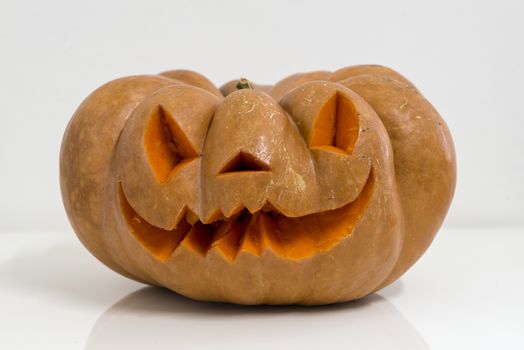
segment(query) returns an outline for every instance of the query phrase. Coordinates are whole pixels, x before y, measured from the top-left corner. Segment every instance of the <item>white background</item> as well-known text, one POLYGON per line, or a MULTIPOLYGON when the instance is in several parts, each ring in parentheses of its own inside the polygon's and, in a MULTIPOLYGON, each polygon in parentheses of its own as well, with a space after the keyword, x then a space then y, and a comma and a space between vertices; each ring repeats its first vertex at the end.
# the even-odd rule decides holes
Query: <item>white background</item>
POLYGON ((218 84, 243 75, 258 83, 272 83, 291 73, 319 69, 333 70, 348 65, 367 63, 377 63, 393 67, 412 80, 440 112, 449 125, 455 142, 458 160, 458 181, 456 195, 446 223, 451 226, 523 225, 524 217, 524 28, 522 1, 327 1, 135 1, 0 1, 0 230, 28 229, 51 230, 69 228, 60 197, 58 179, 58 157, 62 134, 71 115, 83 99, 99 85, 121 76, 184 68, 199 71, 218 84))

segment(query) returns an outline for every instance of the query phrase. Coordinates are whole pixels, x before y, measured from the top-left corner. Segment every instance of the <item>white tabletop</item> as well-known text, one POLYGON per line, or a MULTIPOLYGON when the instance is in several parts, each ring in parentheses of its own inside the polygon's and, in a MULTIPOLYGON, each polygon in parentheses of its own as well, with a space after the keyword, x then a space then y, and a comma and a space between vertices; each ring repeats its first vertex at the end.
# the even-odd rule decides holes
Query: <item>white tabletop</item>
POLYGON ((0 349, 241 349, 524 349, 524 229, 452 229, 442 230, 425 256, 400 280, 378 293, 353 303, 320 307, 245 307, 192 301, 165 290, 144 286, 113 273, 92 257, 80 244, 72 232, 0 233, 0 349))

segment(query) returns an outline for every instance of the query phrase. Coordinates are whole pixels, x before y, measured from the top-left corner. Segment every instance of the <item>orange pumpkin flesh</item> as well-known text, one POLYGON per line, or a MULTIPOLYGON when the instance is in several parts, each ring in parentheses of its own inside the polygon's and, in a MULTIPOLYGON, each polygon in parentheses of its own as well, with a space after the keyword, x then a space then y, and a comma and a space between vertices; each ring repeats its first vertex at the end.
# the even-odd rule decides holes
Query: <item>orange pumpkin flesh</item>
POLYGON ((161 107, 153 114, 149 122, 145 137, 145 148, 150 162, 157 179, 160 182, 165 182, 169 177, 174 175, 188 163, 199 155, 194 150, 191 146, 184 133, 172 118, 166 118, 165 113, 161 107))
POLYGON ((237 90, 232 81, 219 90, 203 76, 189 71, 162 72, 162 77, 130 77, 109 83, 91 95, 76 112, 65 134, 61 154, 61 186, 66 210, 79 238, 94 255, 116 271, 134 279, 163 286, 195 299, 251 304, 323 304, 350 300, 364 296, 394 281, 423 254, 442 222, 452 197, 455 181, 455 161, 452 141, 445 124, 433 108, 403 76, 384 66, 353 66, 331 73, 322 71, 291 76, 271 87, 237 90), (88 158, 77 157, 78 149, 87 149, 88 158), (429 152, 419 149, 424 143, 429 152))

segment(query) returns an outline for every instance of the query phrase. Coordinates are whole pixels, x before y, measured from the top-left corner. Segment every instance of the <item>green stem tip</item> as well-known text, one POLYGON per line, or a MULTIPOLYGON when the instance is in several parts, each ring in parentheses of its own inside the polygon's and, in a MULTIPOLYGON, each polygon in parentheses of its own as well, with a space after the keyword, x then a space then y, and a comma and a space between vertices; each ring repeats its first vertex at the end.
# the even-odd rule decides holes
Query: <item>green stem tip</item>
POLYGON ((250 81, 245 78, 240 78, 240 79, 236 85, 236 88, 239 89, 253 89, 253 87, 250 81))

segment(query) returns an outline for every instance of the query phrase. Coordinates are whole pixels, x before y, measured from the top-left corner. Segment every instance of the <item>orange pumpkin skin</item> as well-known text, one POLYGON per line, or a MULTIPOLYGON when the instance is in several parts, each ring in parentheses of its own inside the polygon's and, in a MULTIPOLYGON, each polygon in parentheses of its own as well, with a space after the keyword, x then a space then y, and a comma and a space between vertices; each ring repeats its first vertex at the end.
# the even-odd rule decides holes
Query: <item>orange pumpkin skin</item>
POLYGON ((75 113, 64 135, 60 161, 61 188, 65 207, 74 230, 84 245, 103 263, 125 276, 147 283, 164 286, 193 299, 249 304, 327 304, 357 299, 383 287, 400 277, 426 250, 444 219, 454 192, 456 171, 454 148, 447 126, 429 102, 400 74, 381 66, 352 66, 332 73, 323 71, 293 75, 271 87, 254 85, 254 89, 235 89, 236 82, 227 83, 220 90, 204 77, 191 71, 169 71, 157 76, 140 76, 118 79, 103 86, 90 95, 75 113))

